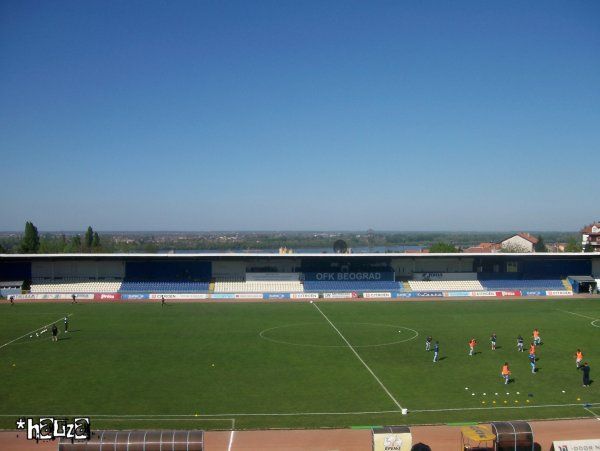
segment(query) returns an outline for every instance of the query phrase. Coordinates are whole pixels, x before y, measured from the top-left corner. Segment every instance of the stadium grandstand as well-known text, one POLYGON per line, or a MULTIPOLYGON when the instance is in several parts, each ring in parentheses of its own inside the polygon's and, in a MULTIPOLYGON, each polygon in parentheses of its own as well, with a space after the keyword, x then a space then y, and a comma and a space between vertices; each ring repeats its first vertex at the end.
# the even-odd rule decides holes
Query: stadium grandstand
POLYGON ((347 295, 373 297, 370 293, 378 293, 385 297, 419 297, 505 295, 543 295, 547 292, 554 295, 595 292, 600 276, 600 255, 587 253, 527 254, 296 254, 222 254, 80 254, 30 255, 8 254, 0 255, 0 288, 2 294, 45 295, 87 295, 102 294, 125 298, 144 298, 151 294, 193 295, 216 298, 255 297, 299 297, 302 292, 308 297, 318 296, 331 297, 347 295))

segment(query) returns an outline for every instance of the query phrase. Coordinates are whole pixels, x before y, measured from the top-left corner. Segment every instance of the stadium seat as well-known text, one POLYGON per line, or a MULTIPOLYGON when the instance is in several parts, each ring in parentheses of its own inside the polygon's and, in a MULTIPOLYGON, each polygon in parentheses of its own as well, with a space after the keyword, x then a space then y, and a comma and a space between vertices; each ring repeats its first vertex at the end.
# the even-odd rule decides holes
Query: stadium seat
POLYGON ((442 280, 438 281, 409 281, 408 283, 412 291, 477 291, 484 290, 480 282, 476 280, 462 280, 458 281, 448 280, 442 280))
POLYGON ((56 280, 35 279, 31 282, 30 293, 45 293, 49 294, 56 293, 115 293, 119 291, 122 281, 120 280, 96 280, 69 278, 62 278, 64 279, 56 280))
POLYGON ((240 277, 241 278, 217 278, 214 285, 214 293, 275 293, 279 292, 290 293, 303 292, 303 288, 302 283, 298 280, 254 280, 250 281, 240 277))
POLYGON ((304 281, 304 291, 311 292, 329 292, 333 291, 350 292, 389 291, 403 291, 403 286, 401 282, 387 281, 304 281))
POLYGON ((541 291, 550 290, 565 290, 565 287, 561 279, 529 279, 515 280, 496 279, 492 280, 480 280, 481 284, 485 290, 543 290, 541 291))

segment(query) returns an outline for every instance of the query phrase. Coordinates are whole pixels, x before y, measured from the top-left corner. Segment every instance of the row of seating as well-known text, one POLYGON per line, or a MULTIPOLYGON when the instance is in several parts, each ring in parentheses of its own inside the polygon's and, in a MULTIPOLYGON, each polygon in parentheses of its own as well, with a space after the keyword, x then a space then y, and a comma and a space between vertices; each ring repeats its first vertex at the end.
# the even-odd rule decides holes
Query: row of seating
POLYGON ((30 293, 115 293, 119 291, 121 287, 121 281, 81 281, 67 282, 62 281, 58 282, 48 282, 38 283, 32 282, 30 289, 30 293))
POLYGON ((169 293, 203 293, 209 291, 209 282, 185 281, 133 281, 125 280, 122 283, 119 291, 125 293, 129 292, 142 293, 146 292, 169 293))
POLYGON ((409 286, 412 291, 476 291, 484 289, 480 282, 476 280, 462 280, 460 281, 444 280, 438 281, 408 281, 409 286))
POLYGON ((309 292, 320 292, 341 291, 345 292, 376 291, 400 291, 404 289, 400 282, 388 281, 304 281, 304 291, 309 292))
MULTIPOLYGON (((287 280, 252 280, 248 281, 243 278, 220 278, 215 281, 213 291, 217 293, 272 293, 283 292, 292 293, 301 292, 358 291, 442 291, 519 290, 565 290, 564 284, 561 279, 485 280, 458 280, 397 282, 391 281, 311 281, 287 280)), ((53 281, 35 279, 31 285, 31 293, 141 293, 145 292, 170 293, 203 293, 211 291, 210 282, 186 281, 156 281, 62 279, 53 281)))
POLYGON ((561 279, 533 279, 511 280, 503 280, 480 280, 481 284, 485 290, 564 290, 565 288, 561 279))

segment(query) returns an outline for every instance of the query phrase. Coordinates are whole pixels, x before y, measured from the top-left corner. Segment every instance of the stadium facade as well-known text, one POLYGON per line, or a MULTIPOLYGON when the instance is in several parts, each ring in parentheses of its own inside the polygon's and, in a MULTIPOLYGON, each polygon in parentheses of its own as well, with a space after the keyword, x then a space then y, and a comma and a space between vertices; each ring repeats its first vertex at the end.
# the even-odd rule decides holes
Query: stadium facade
POLYGON ((71 295, 103 299, 140 299, 165 295, 184 298, 311 298, 380 297, 527 296, 560 295, 596 292, 600 278, 600 255, 592 253, 482 254, 414 254, 392 253, 327 254, 206 253, 197 254, 4 254, 0 255, 0 287, 2 294, 49 298, 71 295))

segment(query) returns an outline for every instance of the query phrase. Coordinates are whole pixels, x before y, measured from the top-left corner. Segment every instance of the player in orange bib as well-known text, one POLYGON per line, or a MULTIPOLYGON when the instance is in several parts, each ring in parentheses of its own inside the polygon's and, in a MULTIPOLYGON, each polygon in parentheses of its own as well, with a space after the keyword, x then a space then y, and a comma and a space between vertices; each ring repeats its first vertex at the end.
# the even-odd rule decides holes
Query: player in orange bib
POLYGON ((469 342, 469 346, 470 350, 469 352, 469 356, 473 356, 474 354, 474 350, 477 343, 478 342, 474 339, 476 338, 472 338, 469 342))
POLYGON ((505 385, 507 385, 509 382, 510 377, 511 373, 509 367, 508 362, 505 362, 503 366, 502 365, 501 376, 503 377, 505 385))
POLYGON ((576 359, 576 367, 579 368, 583 359, 583 355, 580 349, 577 349, 577 351, 575 355, 576 359))
POLYGON ((529 352, 530 355, 535 355, 536 351, 536 347, 533 341, 530 345, 529 352))
POLYGON ((541 344, 541 339, 539 331, 536 327, 533 331, 533 340, 535 345, 537 346, 541 344))

